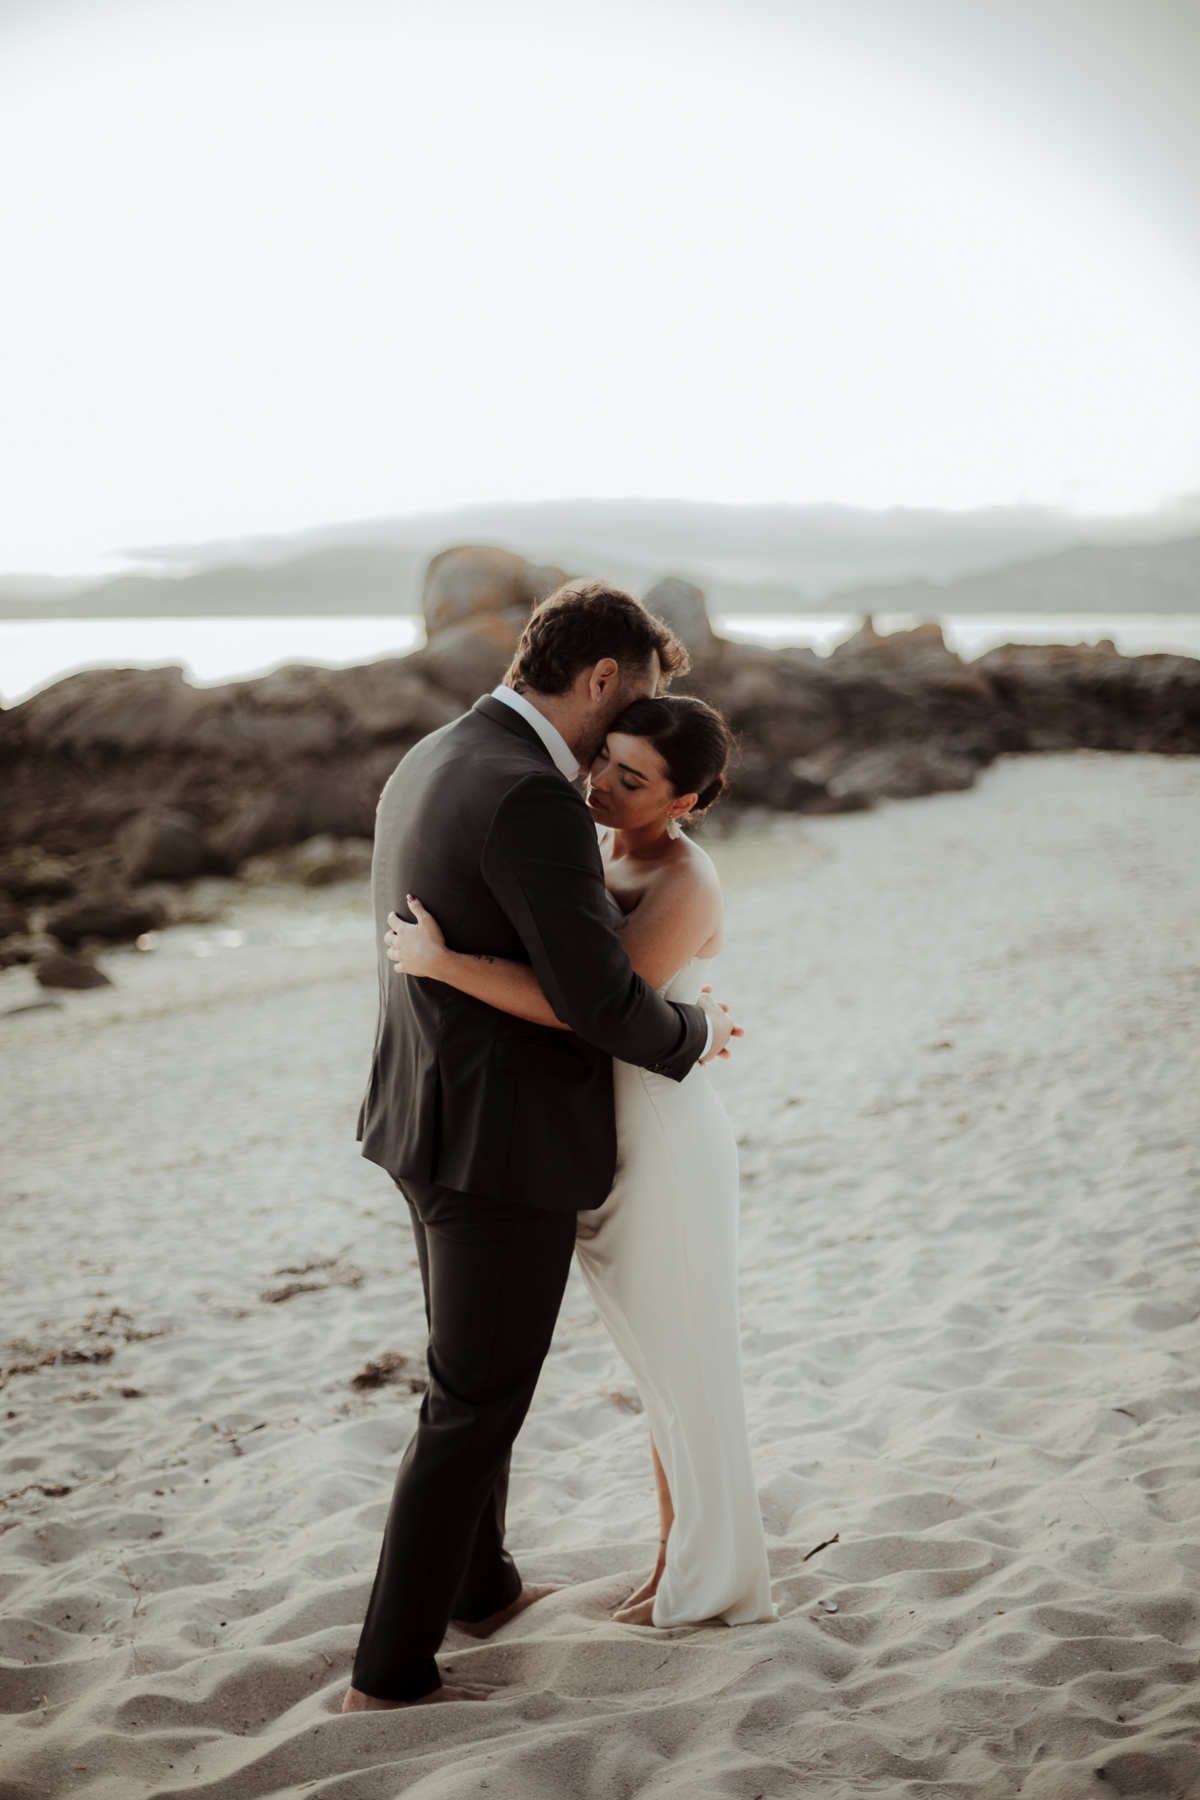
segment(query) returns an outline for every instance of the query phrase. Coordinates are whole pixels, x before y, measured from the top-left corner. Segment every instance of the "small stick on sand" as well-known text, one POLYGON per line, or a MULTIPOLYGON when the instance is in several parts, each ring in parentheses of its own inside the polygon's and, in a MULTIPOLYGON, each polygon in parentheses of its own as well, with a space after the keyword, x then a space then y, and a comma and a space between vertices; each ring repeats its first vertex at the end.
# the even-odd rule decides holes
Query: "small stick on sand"
POLYGON ((812 1549, 801 1558, 801 1562, 806 1562, 821 1551, 839 1542, 840 1534, 835 1534, 831 1539, 823 1541, 812 1549))

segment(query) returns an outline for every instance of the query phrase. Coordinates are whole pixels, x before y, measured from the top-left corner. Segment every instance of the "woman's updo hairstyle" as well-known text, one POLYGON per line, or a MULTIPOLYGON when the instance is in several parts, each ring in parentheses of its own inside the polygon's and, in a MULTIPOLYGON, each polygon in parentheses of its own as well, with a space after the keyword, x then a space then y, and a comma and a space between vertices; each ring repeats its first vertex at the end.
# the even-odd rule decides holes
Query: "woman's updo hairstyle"
POLYGON ((694 808, 680 820, 681 824, 697 824, 726 787, 725 771, 732 748, 732 734, 722 715, 704 701, 687 695, 671 695, 635 700, 611 724, 608 731, 641 738, 651 743, 662 759, 675 796, 696 792, 697 798, 694 808))

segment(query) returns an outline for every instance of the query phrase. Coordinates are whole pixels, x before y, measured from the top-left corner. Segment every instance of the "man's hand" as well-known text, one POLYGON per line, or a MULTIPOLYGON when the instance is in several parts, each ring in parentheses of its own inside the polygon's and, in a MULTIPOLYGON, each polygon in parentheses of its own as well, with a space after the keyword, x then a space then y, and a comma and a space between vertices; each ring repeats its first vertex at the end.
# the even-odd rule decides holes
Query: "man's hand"
POLYGON ((731 1039, 744 1036, 743 1030, 735 1025, 730 1015, 728 1006, 709 997, 712 993, 711 986, 704 986, 697 1003, 712 1021, 713 1027, 712 1043, 707 1055, 700 1060, 705 1063, 718 1057, 728 1059, 730 1053, 727 1047, 731 1039))

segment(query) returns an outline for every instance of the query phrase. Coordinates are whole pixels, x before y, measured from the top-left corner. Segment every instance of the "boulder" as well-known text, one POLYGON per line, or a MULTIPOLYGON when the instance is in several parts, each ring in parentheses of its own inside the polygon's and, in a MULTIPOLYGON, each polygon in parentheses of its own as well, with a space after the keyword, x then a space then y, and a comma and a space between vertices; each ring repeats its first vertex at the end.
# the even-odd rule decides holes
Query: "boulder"
POLYGON ((123 874, 133 884, 149 881, 190 881, 201 873, 207 864, 207 847, 202 829, 194 818, 179 809, 167 807, 147 808, 126 821, 118 830, 114 840, 123 874))
POLYGON ((166 908, 155 902, 144 903, 120 894, 103 894, 83 897, 69 909, 51 918, 46 925, 47 933, 68 949, 74 949, 87 940, 91 939, 114 943, 134 941, 144 933, 159 929, 167 922, 166 908))
POLYGON ((83 990, 112 985, 110 978, 92 963, 84 959, 64 954, 56 954, 39 960, 35 967, 35 979, 41 987, 50 989, 83 990))
POLYGON ((25 934, 18 934, 7 937, 0 942, 0 969, 30 964, 35 962, 48 953, 46 940, 25 934))
POLYGON ((439 688, 453 695, 465 708, 498 685, 510 665, 520 634, 503 615, 486 614, 441 632, 426 646, 421 659, 424 671, 439 688))
POLYGON ((729 797, 739 804, 790 812, 822 814, 861 810, 871 804, 867 797, 851 792, 832 794, 822 778, 816 777, 801 758, 791 763, 773 758, 743 741, 736 750, 729 773, 729 797))
POLYGON ((314 888, 352 880, 369 880, 372 866, 372 844, 362 838, 346 840, 323 835, 308 840, 290 853, 287 873, 305 887, 314 888))
POLYGON ((64 678, 12 709, 4 723, 17 726, 26 742, 37 744, 41 751, 86 756, 101 752, 111 756, 129 758, 185 741, 198 720, 220 706, 221 689, 201 690, 187 684, 182 668, 173 665, 157 669, 106 669, 85 671, 64 678))
POLYGON ((388 658, 358 667, 326 672, 330 679, 329 696, 344 715, 353 737, 373 742, 403 739, 414 741, 450 722, 463 711, 453 693, 436 684, 436 678, 423 670, 425 652, 404 658, 388 658))
POLYGON ((0 940, 28 933, 28 918, 26 913, 18 906, 0 897, 0 940))
POLYGON ((1108 646, 1008 645, 985 654, 973 667, 988 680, 998 700, 1025 736, 1020 748, 1058 750, 1080 747, 1168 754, 1200 753, 1200 659, 1171 655, 1119 656, 1108 646))
POLYGON ((35 844, 18 844, 4 859, 0 867, 0 894, 17 903, 32 901, 48 902, 65 899, 79 890, 79 871, 73 861, 47 853, 35 844))
POLYGON ((860 749, 849 754, 827 781, 828 792, 835 798, 855 796, 867 800, 913 798, 938 792, 965 790, 973 785, 980 765, 965 755, 955 755, 936 740, 915 743, 893 742, 860 749))
POLYGON ((486 547, 465 546, 448 549, 431 560, 426 573, 423 596, 423 612, 428 639, 469 619, 492 615, 504 619, 513 635, 514 647, 531 609, 569 578, 555 567, 535 565, 508 551, 486 547))
POLYGON ((643 603, 649 612, 666 623, 697 665, 709 662, 719 653, 721 641, 713 633, 703 590, 677 577, 666 577, 655 584, 643 597, 643 603))
POLYGON ((832 667, 852 665, 874 669, 896 669, 934 671, 962 667, 961 659, 945 645, 942 627, 934 621, 923 622, 912 629, 881 635, 875 631, 873 619, 867 615, 857 633, 832 649, 829 660, 832 667))
POLYGON ((299 844, 249 859, 240 870, 242 879, 254 883, 295 883, 303 887, 316 888, 347 881, 364 881, 369 879, 372 865, 372 844, 368 838, 340 838, 328 835, 318 835, 299 844))
POLYGON ((268 792, 239 808, 209 838, 209 853, 214 866, 232 875, 249 859, 299 841, 308 835, 304 809, 295 793, 268 792))

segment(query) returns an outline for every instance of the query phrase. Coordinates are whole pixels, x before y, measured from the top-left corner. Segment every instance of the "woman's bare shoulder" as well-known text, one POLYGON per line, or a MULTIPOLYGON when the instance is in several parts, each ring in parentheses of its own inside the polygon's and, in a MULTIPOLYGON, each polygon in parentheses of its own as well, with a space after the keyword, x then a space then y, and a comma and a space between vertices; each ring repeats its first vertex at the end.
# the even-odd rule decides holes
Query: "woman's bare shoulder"
POLYGON ((674 854, 665 860, 650 886, 655 898, 654 910, 685 908, 695 916, 708 919, 715 930, 723 916, 723 900, 719 877, 710 857, 688 838, 682 838, 673 845, 674 854))
POLYGON ((705 850, 690 838, 685 836, 678 841, 683 854, 673 858, 669 868, 676 879, 696 889, 720 893, 720 881, 715 865, 705 850))

